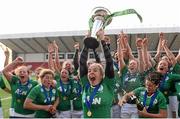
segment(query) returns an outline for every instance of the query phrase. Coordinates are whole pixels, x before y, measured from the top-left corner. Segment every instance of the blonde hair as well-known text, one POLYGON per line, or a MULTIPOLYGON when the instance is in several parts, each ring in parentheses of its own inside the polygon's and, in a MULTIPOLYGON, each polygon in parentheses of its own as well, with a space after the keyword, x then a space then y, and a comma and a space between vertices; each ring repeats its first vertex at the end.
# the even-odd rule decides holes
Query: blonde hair
POLYGON ((103 66, 99 63, 94 63, 90 65, 90 66, 94 65, 98 67, 100 71, 100 74, 101 72, 103 79, 105 76, 105 74, 103 66))
POLYGON ((47 74, 52 74, 53 78, 55 75, 53 71, 49 69, 43 69, 40 71, 39 78, 41 79, 47 74))
POLYGON ((24 65, 22 66, 17 67, 14 71, 15 75, 19 75, 19 71, 21 68, 25 68, 26 69, 28 74, 29 74, 28 69, 28 67, 24 65))
POLYGON ((72 62, 68 60, 67 60, 65 61, 64 61, 62 65, 62 69, 65 68, 67 63, 69 63, 71 66, 72 69, 72 62))

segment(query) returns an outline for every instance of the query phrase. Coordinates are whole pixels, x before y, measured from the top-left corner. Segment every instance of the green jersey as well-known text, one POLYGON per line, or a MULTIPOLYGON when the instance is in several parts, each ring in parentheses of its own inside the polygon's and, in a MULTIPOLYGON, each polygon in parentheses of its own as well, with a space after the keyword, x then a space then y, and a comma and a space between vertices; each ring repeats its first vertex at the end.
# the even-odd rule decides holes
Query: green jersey
POLYGON ((180 74, 180 64, 176 63, 172 70, 173 75, 175 73, 176 74, 180 74))
POLYGON ((175 86, 178 86, 177 85, 178 83, 175 85, 175 80, 176 82, 178 80, 176 75, 175 74, 167 73, 169 74, 165 74, 163 77, 163 78, 160 83, 159 90, 163 93, 166 98, 167 102, 168 105, 169 103, 169 101, 168 96, 173 95, 174 95, 174 92, 176 92, 175 86))
POLYGON ((110 118, 111 116, 111 109, 112 103, 114 96, 114 84, 115 86, 114 78, 112 79, 107 78, 109 77, 105 77, 99 85, 95 87, 90 86, 87 76, 85 76, 81 78, 82 83, 83 87, 83 93, 82 97, 83 109, 84 118, 110 118), (90 104, 90 106, 87 105, 88 101, 90 104), (92 102, 90 102, 91 100, 92 98, 92 102), (88 86, 89 84, 89 88, 88 86))
POLYGON ((10 82, 10 84, 13 98, 12 96, 13 100, 14 98, 14 102, 13 104, 15 112, 17 112, 17 113, 25 115, 29 114, 33 114, 35 112, 32 110, 24 109, 23 106, 25 100, 27 96, 33 87, 37 85, 38 83, 36 81, 29 79, 28 80, 26 84, 24 85, 21 84, 20 80, 17 76, 13 76, 10 82))
POLYGON ((171 74, 170 77, 172 80, 172 82, 175 82, 175 87, 178 100, 180 101, 180 74, 171 74))
POLYGON ((119 95, 121 94, 121 96, 123 92, 122 91, 122 83, 117 70, 114 70, 115 78, 115 83, 114 94, 113 105, 116 105, 118 103, 119 99, 119 95))
POLYGON ((141 103, 142 105, 145 100, 146 97, 146 103, 145 101, 146 110, 147 108, 149 113, 158 114, 160 110, 161 109, 166 110, 167 108, 166 100, 163 94, 162 94, 158 89, 156 93, 157 93, 155 98, 153 99, 155 100, 152 100, 153 95, 149 96, 145 95, 146 89, 145 87, 140 87, 134 90, 133 91, 135 95, 139 100, 141 103), (151 106, 152 107, 149 107, 151 102, 152 101, 153 101, 151 106))
MULTIPOLYGON (((33 103, 41 105, 51 105, 49 104, 53 105, 57 97, 59 97, 58 92, 56 88, 52 88, 48 90, 41 85, 43 84, 38 84, 40 85, 35 86, 30 92, 27 97, 28 98, 33 100, 33 103)), ((38 118, 48 118, 52 116, 49 112, 42 110, 36 110, 35 113, 35 117, 38 118)))
POLYGON ((122 70, 122 74, 121 79, 123 91, 124 89, 126 92, 130 92, 135 89, 144 85, 144 75, 139 73, 132 74, 129 72, 127 67, 124 67, 122 70))
POLYGON ((57 108, 59 111, 66 111, 71 109, 70 101, 71 99, 71 80, 70 80, 66 83, 62 82, 61 78, 60 80, 60 75, 58 74, 56 74, 55 79, 57 83, 56 87, 58 90, 60 96, 59 98, 60 102, 57 108))
MULTIPOLYGON (((3 79, 2 75, 0 75, 0 87, 1 89, 5 89, 6 87, 4 82, 3 79)), ((1 106, 1 96, 0 98, 0 108, 1 106)))
POLYGON ((73 107, 74 110, 82 110, 82 86, 80 82, 81 81, 78 81, 74 79, 72 79, 72 93, 73 107))

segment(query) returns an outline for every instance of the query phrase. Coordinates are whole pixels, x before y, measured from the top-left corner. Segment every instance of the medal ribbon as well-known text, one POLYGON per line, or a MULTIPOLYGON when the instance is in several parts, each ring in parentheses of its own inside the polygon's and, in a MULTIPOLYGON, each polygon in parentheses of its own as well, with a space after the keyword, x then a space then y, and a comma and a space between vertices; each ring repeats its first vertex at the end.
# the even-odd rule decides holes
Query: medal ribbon
POLYGON ((81 87, 79 80, 77 84, 78 84, 78 91, 77 96, 78 98, 81 94, 82 90, 82 85, 81 87))
MULTIPOLYGON (((133 9, 126 9, 126 10, 115 12, 111 14, 106 16, 105 19, 105 23, 103 25, 103 30, 105 28, 113 17, 126 15, 131 14, 136 14, 140 21, 141 23, 143 20, 140 14, 139 14, 133 9)), ((89 20, 89 26, 91 32, 91 30, 93 25, 94 19, 91 17, 89 20)))
POLYGON ((160 91, 164 91, 164 87, 165 81, 167 77, 167 72, 163 77, 161 81, 160 82, 160 83, 159 87, 160 91))
MULTIPOLYGON (((90 110, 93 100, 93 99, 95 96, 100 86, 100 84, 96 85, 93 91, 90 95, 89 102, 86 95, 85 98, 85 102, 88 109, 89 110, 90 110)), ((87 92, 90 87, 90 84, 88 82, 86 86, 86 90, 87 92)))
MULTIPOLYGON (((152 98, 151 96, 149 107, 147 108, 147 112, 151 111, 150 110, 151 107, 152 109, 153 103, 158 93, 156 90, 155 94, 154 92, 152 98)), ((146 106, 147 92, 146 90, 144 96, 143 104, 144 108, 146 106)))
POLYGON ((30 82, 28 78, 27 84, 26 85, 22 85, 20 81, 19 82, 19 86, 18 84, 19 93, 21 94, 18 94, 18 98, 22 97, 21 96, 23 86, 25 86, 25 90, 28 91, 28 86, 30 82))
POLYGON ((62 88, 62 94, 64 97, 69 89, 69 85, 67 86, 67 90, 65 91, 63 83, 61 79, 60 80, 60 85, 62 88))
POLYGON ((52 94, 52 87, 50 87, 49 95, 48 97, 48 93, 47 95, 48 91, 46 91, 45 87, 42 85, 43 92, 47 101, 46 104, 51 104, 52 96, 53 92, 52 94))

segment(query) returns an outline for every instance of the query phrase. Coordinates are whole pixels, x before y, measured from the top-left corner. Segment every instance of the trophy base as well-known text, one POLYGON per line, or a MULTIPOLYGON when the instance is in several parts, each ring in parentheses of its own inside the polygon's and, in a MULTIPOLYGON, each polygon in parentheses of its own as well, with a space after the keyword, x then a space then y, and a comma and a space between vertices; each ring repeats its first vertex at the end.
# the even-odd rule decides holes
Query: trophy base
POLYGON ((99 43, 96 38, 92 37, 88 37, 84 39, 84 42, 85 46, 91 49, 96 49, 99 45, 99 43))

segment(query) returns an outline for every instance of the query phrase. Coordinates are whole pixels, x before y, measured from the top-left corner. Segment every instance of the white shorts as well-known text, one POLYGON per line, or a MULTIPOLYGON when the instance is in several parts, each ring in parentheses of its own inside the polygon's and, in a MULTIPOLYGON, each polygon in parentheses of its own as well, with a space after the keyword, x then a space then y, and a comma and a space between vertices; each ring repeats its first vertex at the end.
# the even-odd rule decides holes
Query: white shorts
POLYGON ((111 108, 111 117, 114 118, 120 118, 121 116, 121 107, 118 105, 113 105, 111 108))
POLYGON ((139 117, 137 108, 136 104, 129 104, 128 103, 124 104, 121 108, 121 117, 124 118, 138 118, 139 117))
POLYGON ((0 109, 0 118, 3 118, 3 112, 1 106, 0 109))
POLYGON ((178 105, 177 96, 169 96, 168 99, 169 97, 168 111, 168 118, 172 118, 172 112, 176 112, 176 116, 177 118, 178 109, 178 105))
POLYGON ((83 111, 82 110, 78 111, 74 110, 71 112, 72 117, 70 118, 82 118, 83 116, 83 111))
POLYGON ((56 114, 56 118, 71 118, 71 111, 70 110, 68 111, 58 111, 56 114))
POLYGON ((14 117, 14 108, 10 108, 9 111, 9 115, 10 117, 14 117))
POLYGON ((36 115, 34 114, 35 113, 26 115, 20 114, 14 111, 14 117, 25 117, 32 118, 36 115))

